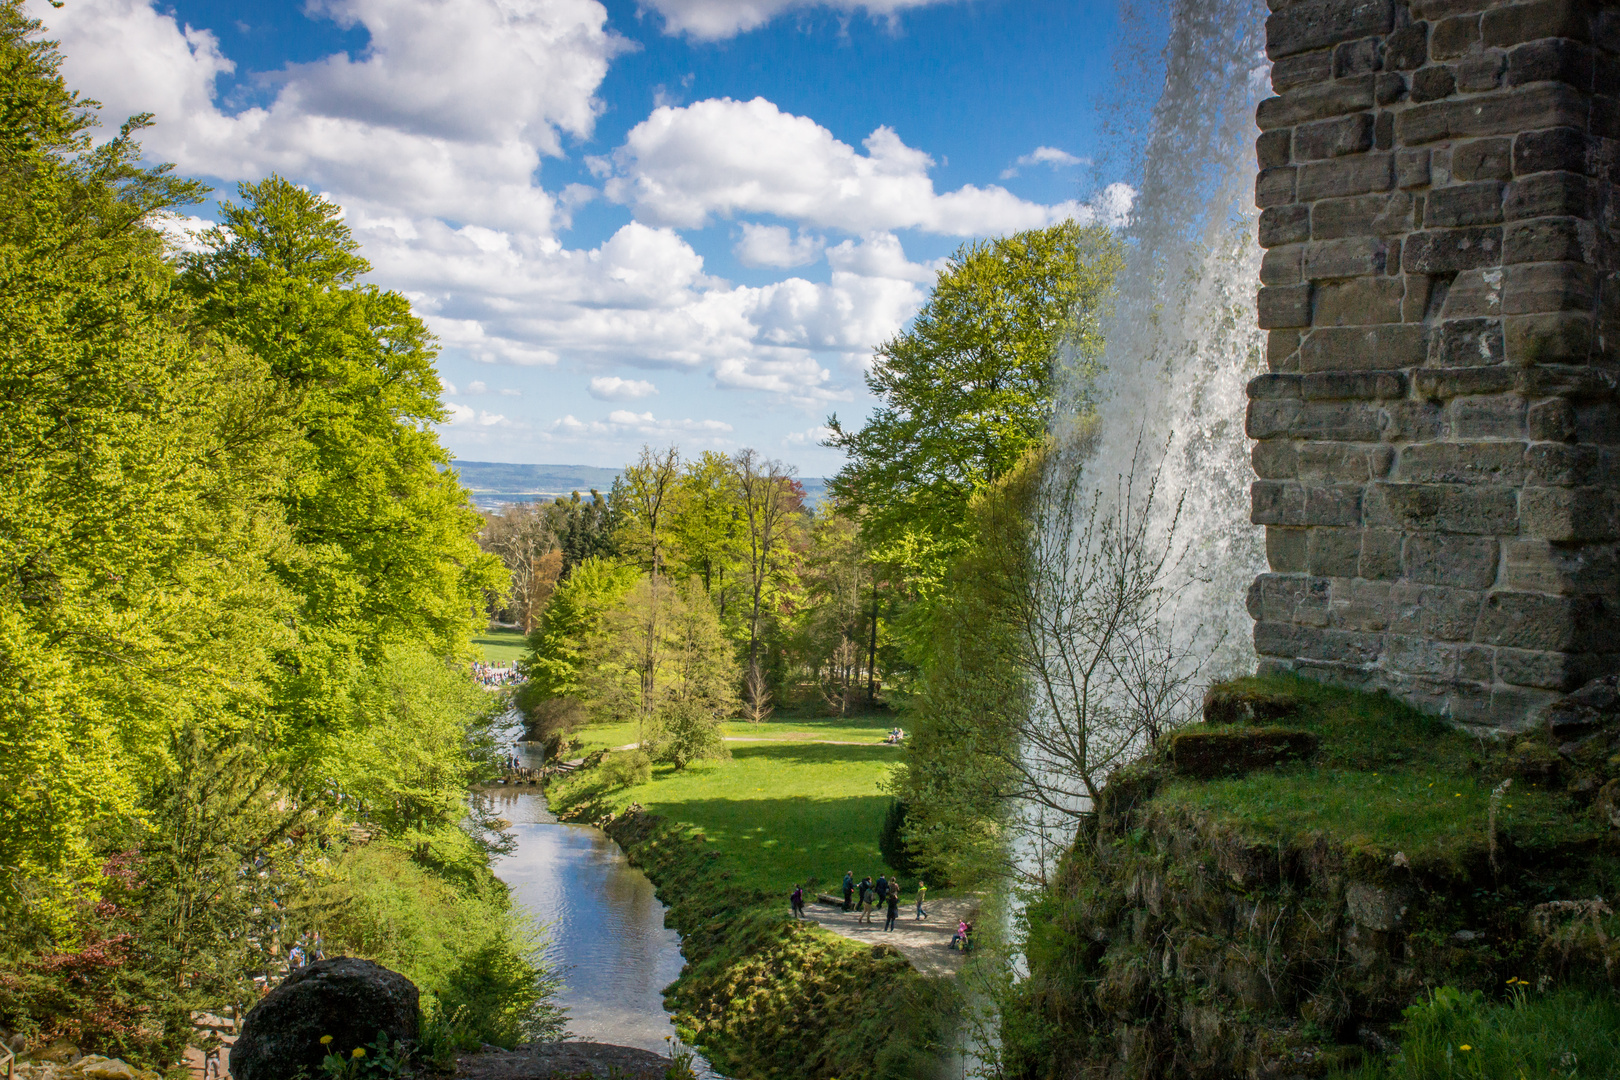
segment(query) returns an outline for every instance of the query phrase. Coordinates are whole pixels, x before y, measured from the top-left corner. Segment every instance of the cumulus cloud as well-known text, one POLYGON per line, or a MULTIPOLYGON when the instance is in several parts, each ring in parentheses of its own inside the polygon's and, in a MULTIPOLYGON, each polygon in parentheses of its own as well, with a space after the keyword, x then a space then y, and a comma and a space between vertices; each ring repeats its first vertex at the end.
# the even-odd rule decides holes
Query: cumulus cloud
POLYGON ((702 441, 715 441, 734 430, 731 424, 719 420, 659 419, 651 411, 639 413, 625 409, 611 411, 602 421, 582 421, 569 413, 552 424, 552 433, 573 436, 619 436, 627 434, 659 438, 686 436, 697 436, 702 441))
POLYGON ((469 383, 467 389, 467 393, 473 395, 480 395, 487 392, 487 386, 484 382, 475 380, 469 383))
POLYGON ((651 382, 644 380, 631 380, 615 376, 593 377, 589 384, 588 392, 592 397, 606 401, 620 401, 638 399, 658 394, 657 388, 651 382))
POLYGON ((745 266, 789 268, 816 262, 826 244, 821 237, 805 235, 802 231, 795 238, 786 227, 742 223, 742 236, 733 249, 739 261, 745 266))
POLYGON ((105 131, 135 112, 154 112, 158 124, 142 137, 152 157, 176 162, 182 172, 234 179, 256 179, 275 171, 336 194, 342 201, 366 200, 413 213, 548 232, 557 216, 557 201, 531 180, 543 156, 559 154, 562 135, 588 136, 601 107, 595 95, 610 62, 628 43, 606 30, 607 11, 595 0, 312 0, 306 12, 367 31, 370 44, 357 60, 342 52, 264 75, 260 80, 274 95, 269 105, 228 113, 218 101, 215 80, 236 70, 211 31, 184 26, 146 0, 78 0, 57 10, 43 0, 28 0, 28 9, 61 44, 68 83, 103 103, 105 131))
POLYGON ((783 438, 786 444, 796 446, 811 446, 818 445, 833 435, 833 429, 825 425, 817 425, 803 431, 789 433, 783 438))
POLYGON ((666 34, 686 34, 701 40, 714 40, 731 37, 763 25, 778 15, 791 10, 824 7, 846 14, 861 11, 874 18, 893 19, 905 10, 951 0, 642 0, 643 6, 652 8, 664 17, 666 34))
POLYGON ((1088 163, 1088 159, 1078 157, 1056 148, 1044 146, 1040 146, 1030 153, 1017 158, 1014 163, 1000 174, 1000 179, 1010 179, 1018 176, 1022 168, 1038 165, 1046 165, 1054 169, 1079 165, 1088 163))
POLYGON ((915 228, 938 234, 966 236, 1005 233, 1088 215, 1087 207, 1070 201, 1051 206, 1026 201, 998 186, 968 186, 938 193, 927 171, 935 164, 929 155, 906 145, 890 127, 879 127, 863 141, 864 155, 812 120, 784 112, 763 97, 744 102, 726 98, 701 101, 682 107, 661 107, 632 129, 612 157, 613 172, 604 189, 610 199, 631 206, 640 220, 689 229, 740 213, 772 215, 804 224, 853 232, 915 228))

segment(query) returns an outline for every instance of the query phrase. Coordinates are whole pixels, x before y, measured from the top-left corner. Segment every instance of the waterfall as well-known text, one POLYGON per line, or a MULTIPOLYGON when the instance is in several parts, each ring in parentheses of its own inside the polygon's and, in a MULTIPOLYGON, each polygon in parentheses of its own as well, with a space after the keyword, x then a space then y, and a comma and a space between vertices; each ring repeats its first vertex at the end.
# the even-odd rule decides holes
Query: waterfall
POLYGON ((1160 722, 1183 718, 1196 703, 1202 683, 1253 669, 1254 656, 1245 598, 1250 581, 1265 568, 1263 530, 1249 524, 1249 444, 1244 434, 1247 380, 1264 370, 1265 334, 1257 328, 1256 302, 1261 256, 1253 198, 1257 103, 1269 94, 1262 0, 1170 0, 1163 91, 1150 113, 1131 221, 1125 229, 1126 252, 1101 356, 1060 355, 1055 372, 1058 391, 1042 504, 1032 543, 1034 565, 1063 562, 1063 569, 1040 578, 1047 657, 1035 669, 1070 671, 1068 687, 1054 693, 1037 679, 1024 755, 1035 796, 1023 808, 1013 842, 1027 880, 1042 880, 1053 855, 1073 839, 1073 814, 1090 806, 1076 747, 1098 740, 1082 759, 1100 775, 1138 755, 1160 722), (1145 548, 1172 552, 1145 620, 1139 671, 1154 667, 1141 656, 1157 656, 1160 682, 1179 684, 1161 695, 1165 715, 1139 725, 1142 680, 1118 675, 1082 709, 1072 678, 1097 622, 1077 600, 1089 569, 1108 562, 1104 551, 1122 534, 1095 527, 1110 520, 1138 528, 1145 548), (1095 734, 1076 732, 1084 708, 1097 709, 1095 734), (1156 483, 1150 507, 1144 495, 1156 483))

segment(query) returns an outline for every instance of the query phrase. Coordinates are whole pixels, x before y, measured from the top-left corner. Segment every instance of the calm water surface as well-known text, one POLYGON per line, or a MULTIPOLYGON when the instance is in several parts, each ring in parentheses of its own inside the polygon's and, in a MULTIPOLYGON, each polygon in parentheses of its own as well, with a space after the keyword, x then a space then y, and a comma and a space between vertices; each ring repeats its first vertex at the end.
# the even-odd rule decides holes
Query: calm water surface
MULTIPOLYGON (((561 823, 550 813, 538 788, 497 789, 491 796, 496 812, 510 822, 517 850, 495 863, 495 874, 510 887, 516 900, 549 928, 550 958, 564 976, 561 1004, 569 1011, 569 1030, 580 1039, 667 1052, 673 1029, 660 992, 679 975, 683 963, 677 932, 664 925, 665 906, 655 897, 653 885, 641 871, 631 866, 616 844, 595 827, 561 823)), ((513 751, 530 766, 540 765, 538 750, 521 743, 513 751)), ((699 1075, 717 1076, 705 1067, 699 1075)))

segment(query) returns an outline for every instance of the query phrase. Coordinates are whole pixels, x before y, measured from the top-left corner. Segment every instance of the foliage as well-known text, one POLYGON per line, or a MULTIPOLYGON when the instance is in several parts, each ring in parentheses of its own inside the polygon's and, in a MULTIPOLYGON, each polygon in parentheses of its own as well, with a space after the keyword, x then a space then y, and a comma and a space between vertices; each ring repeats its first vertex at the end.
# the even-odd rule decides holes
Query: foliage
POLYGON ((878 846, 884 862, 901 874, 910 875, 917 873, 916 861, 907 848, 904 837, 908 813, 907 804, 892 799, 879 834, 878 846))
POLYGON ((834 415, 829 445, 844 450, 849 459, 828 486, 841 505, 860 508, 863 537, 884 561, 911 562, 908 576, 930 580, 963 544, 969 498, 1013 469, 1027 451, 1043 441, 1054 401, 1052 372, 1061 347, 1087 358, 1099 354, 1101 317, 1123 258, 1122 244, 1106 227, 1066 223, 963 246, 940 273, 930 297, 909 328, 880 347, 865 381, 882 404, 859 431, 848 430, 834 415))
POLYGON ((647 783, 651 779, 653 761, 645 750, 639 748, 609 754, 602 762, 599 772, 602 782, 610 788, 631 787, 647 783))
MULTIPOLYGON (((328 1043, 329 1051, 322 1062, 322 1070, 327 1080, 363 1080, 374 1077, 395 1077, 404 1075, 411 1056, 411 1047, 403 1042, 391 1043, 386 1032, 380 1029, 374 1042, 351 1048, 346 1053, 328 1043)), ((331 1037, 321 1039, 324 1044, 331 1037)))
POLYGON ((604 614, 616 605, 640 578, 636 569, 593 556, 576 566, 550 599, 528 641, 530 652, 518 666, 527 681, 518 698, 519 706, 527 711, 545 699, 581 696, 584 686, 585 650, 604 614))
POLYGON ((1338 1075, 1366 1080, 1496 1080, 1500 1078, 1594 1078, 1620 1075, 1620 1004, 1609 989, 1594 991, 1575 986, 1561 987, 1546 993, 1533 993, 1518 985, 1505 1001, 1489 1002, 1478 990, 1466 992, 1444 985, 1405 1010, 1399 1053, 1389 1060, 1369 1060, 1359 1069, 1338 1075))
POLYGON ((717 716, 697 702, 674 700, 657 713, 649 742, 653 760, 680 770, 697 760, 727 758, 729 754, 720 731, 717 716))
POLYGON ((516 503, 501 507, 498 511, 484 515, 484 526, 478 537, 479 547, 500 559, 509 576, 509 588, 505 595, 492 601, 492 607, 511 616, 526 634, 533 630, 539 616, 565 569, 565 556, 557 535, 562 508, 532 503, 516 503))

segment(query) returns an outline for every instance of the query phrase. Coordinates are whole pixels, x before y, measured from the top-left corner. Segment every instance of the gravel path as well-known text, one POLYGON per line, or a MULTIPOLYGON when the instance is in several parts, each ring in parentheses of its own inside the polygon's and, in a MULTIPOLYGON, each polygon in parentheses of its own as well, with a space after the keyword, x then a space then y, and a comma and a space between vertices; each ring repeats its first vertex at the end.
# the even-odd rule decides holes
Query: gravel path
POLYGON ((859 912, 843 912, 841 905, 830 905, 819 901, 806 905, 806 916, 826 929, 851 939, 871 944, 887 944, 895 946, 921 972, 930 976, 953 976, 960 970, 965 955, 948 947, 959 922, 965 915, 969 920, 976 919, 980 902, 972 897, 930 900, 926 906, 929 917, 923 921, 915 920, 915 900, 901 905, 895 931, 884 931, 881 911, 874 907, 871 924, 859 923, 859 912))

